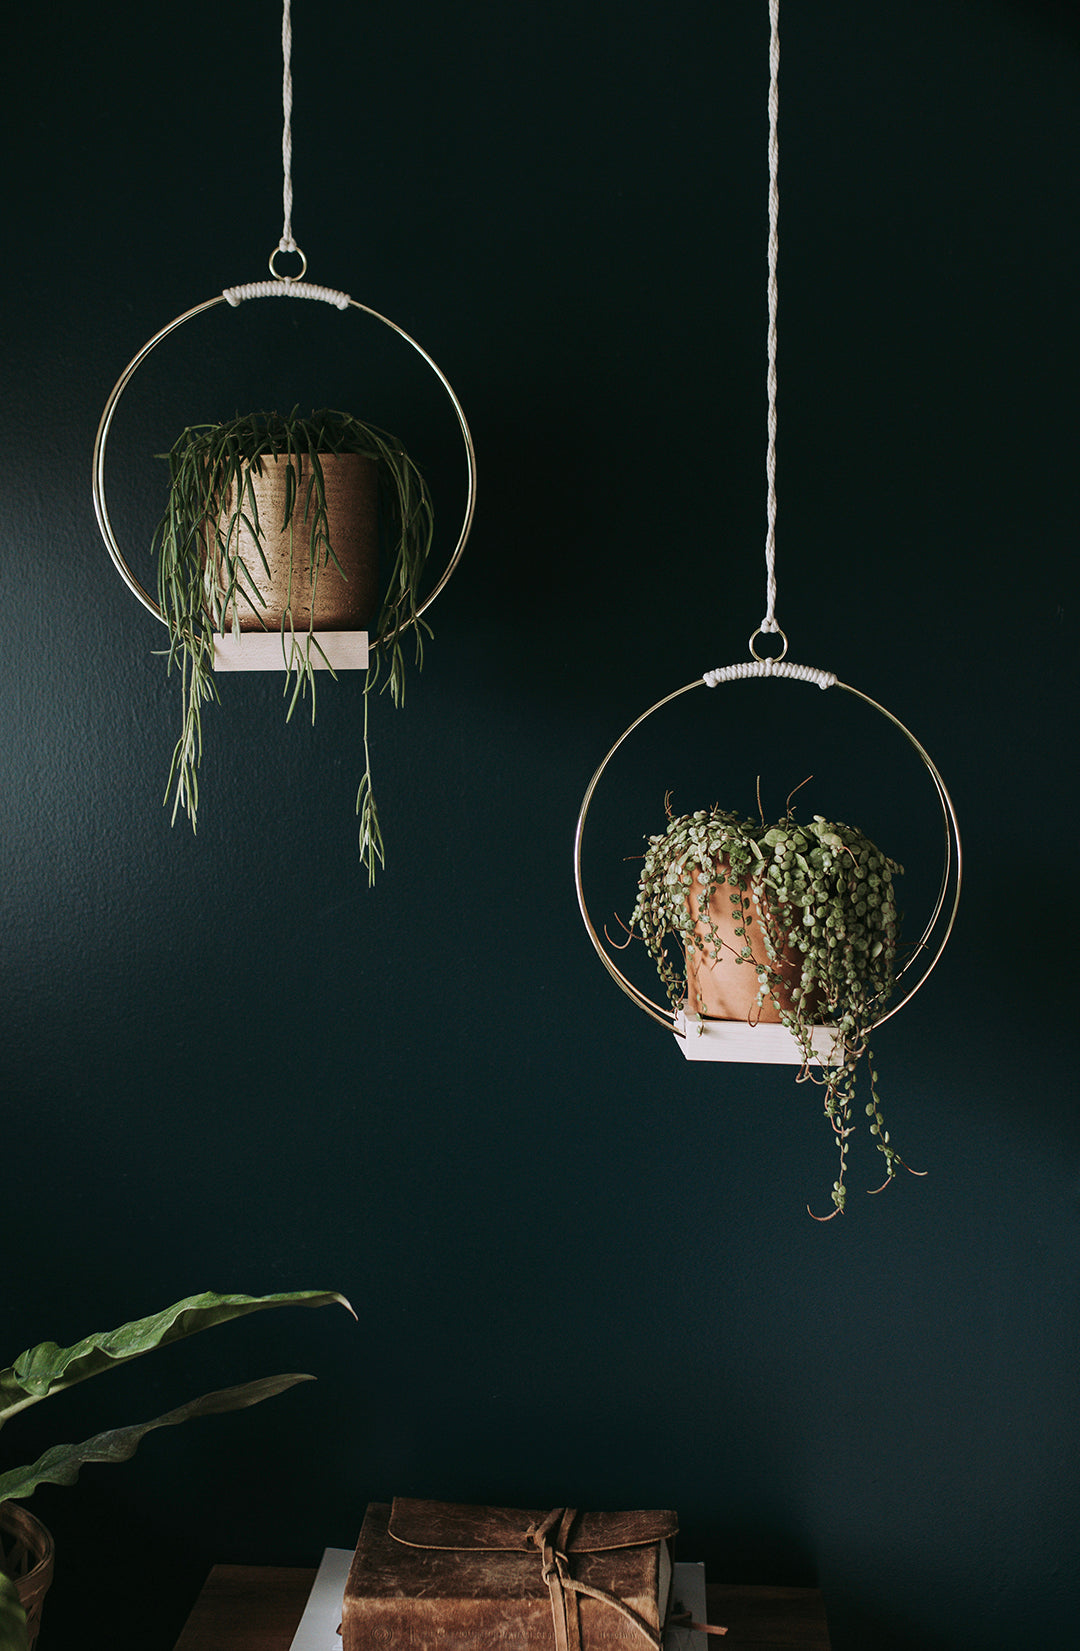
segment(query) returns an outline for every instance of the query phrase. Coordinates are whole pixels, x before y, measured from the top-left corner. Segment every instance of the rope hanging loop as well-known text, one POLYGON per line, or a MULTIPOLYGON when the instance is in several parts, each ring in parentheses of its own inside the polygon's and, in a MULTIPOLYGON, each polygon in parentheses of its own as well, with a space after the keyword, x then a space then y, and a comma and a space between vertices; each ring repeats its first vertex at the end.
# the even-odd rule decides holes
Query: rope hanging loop
MULTIPOLYGON (((286 252, 299 251, 293 239, 292 224, 293 189, 292 182, 292 140, 291 121, 293 97, 291 63, 292 36, 291 17, 291 0, 283 0, 282 27, 283 82, 282 87, 283 122, 282 147, 283 181, 283 228, 278 250, 286 252)), ((273 254, 270 266, 273 273, 273 254)))
POLYGON ((293 192, 292 173, 292 117, 293 93, 291 63, 292 39, 291 0, 283 0, 282 13, 282 54, 283 66, 282 99, 283 119, 282 138, 283 198, 283 226, 281 236, 268 261, 271 274, 276 281, 295 282, 302 281, 307 269, 307 257, 293 238, 292 225, 293 192), (276 259, 280 253, 296 255, 300 261, 300 269, 290 274, 284 274, 276 268, 276 259))
POLYGON ((744 661, 707 671, 703 674, 701 681, 708 687, 713 688, 723 683, 754 679, 781 678, 812 683, 823 689, 835 686, 838 680, 834 674, 828 671, 783 660, 781 655, 773 658, 755 656, 754 661, 744 661))
POLYGON ((767 394, 768 402, 766 468, 767 498, 767 527, 765 547, 766 579, 766 611, 758 632, 772 633, 778 630, 775 615, 777 588, 775 568, 777 504, 776 470, 777 404, 777 325, 778 303, 779 203, 778 81, 779 77, 779 0, 770 0, 770 76, 768 102, 769 132, 768 156, 769 168, 769 191, 768 202, 769 230, 767 254, 768 269, 767 394))
POLYGON ((342 310, 348 309, 352 301, 347 293, 291 278, 279 278, 272 281, 262 281, 243 284, 224 289, 221 296, 232 307, 251 299, 271 297, 279 297, 322 301, 342 310))

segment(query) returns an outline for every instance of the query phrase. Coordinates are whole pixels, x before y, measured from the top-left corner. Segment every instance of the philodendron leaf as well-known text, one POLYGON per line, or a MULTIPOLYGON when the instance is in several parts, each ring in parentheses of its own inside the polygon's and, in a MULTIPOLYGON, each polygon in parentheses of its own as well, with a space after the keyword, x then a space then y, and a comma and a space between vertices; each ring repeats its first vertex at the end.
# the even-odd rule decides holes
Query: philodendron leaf
POLYGON ((353 1311, 345 1297, 335 1292, 302 1291, 257 1296, 204 1293, 187 1297, 159 1313, 124 1325, 113 1331, 92 1334, 66 1350, 46 1341, 22 1353, 7 1370, 0 1371, 0 1427, 14 1414, 44 1398, 141 1355, 211 1327, 269 1307, 292 1306, 318 1307, 336 1302, 353 1311))
POLYGON ((156 1429, 177 1425, 198 1416, 223 1413, 251 1406, 275 1395, 298 1383, 315 1379, 307 1374, 285 1374, 210 1393, 145 1423, 103 1432, 80 1444, 65 1444, 50 1448, 32 1465, 10 1470, 0 1476, 0 1501, 27 1498, 41 1482, 70 1485, 76 1482, 80 1468, 89 1463, 111 1463, 130 1459, 147 1433, 156 1429))
POLYGON ((0 1651, 26 1651, 27 1645, 25 1613, 19 1600, 15 1583, 0 1569, 0 1651))

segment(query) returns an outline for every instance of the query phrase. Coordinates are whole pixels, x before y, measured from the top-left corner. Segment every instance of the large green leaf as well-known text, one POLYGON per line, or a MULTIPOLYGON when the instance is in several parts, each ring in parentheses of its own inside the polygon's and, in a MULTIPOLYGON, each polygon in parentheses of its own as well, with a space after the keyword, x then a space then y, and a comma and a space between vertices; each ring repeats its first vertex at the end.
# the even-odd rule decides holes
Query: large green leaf
POLYGON ((14 1584, 4 1572, 0 1569, 0 1651, 26 1651, 27 1643, 25 1621, 25 1615, 14 1584))
POLYGON ((300 1291, 258 1296, 217 1294, 210 1292, 190 1296, 157 1314, 125 1324, 114 1331, 92 1334, 66 1350, 46 1341, 22 1353, 7 1370, 0 1371, 0 1427, 14 1414, 46 1397, 146 1353, 213 1326, 270 1307, 290 1305, 316 1307, 336 1302, 353 1311, 345 1297, 335 1292, 300 1291))
POLYGON ((275 1395, 300 1382, 313 1380, 313 1376, 295 1373, 261 1379, 205 1395, 148 1422, 101 1433, 79 1445, 67 1444, 51 1447, 32 1465, 14 1469, 0 1475, 0 1502, 9 1499, 25 1499, 42 1483, 70 1485, 76 1482, 80 1468, 89 1463, 123 1462, 131 1457, 146 1434, 155 1429, 177 1425, 198 1416, 223 1413, 251 1406, 275 1395))

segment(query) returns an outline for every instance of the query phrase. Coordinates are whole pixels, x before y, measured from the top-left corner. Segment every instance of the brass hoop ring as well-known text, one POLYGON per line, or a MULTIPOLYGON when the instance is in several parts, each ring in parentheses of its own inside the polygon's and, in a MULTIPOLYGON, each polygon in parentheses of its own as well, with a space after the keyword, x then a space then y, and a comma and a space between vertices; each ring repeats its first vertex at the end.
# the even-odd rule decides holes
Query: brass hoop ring
MULTIPOLYGON (((105 462, 108 433, 120 398, 142 363, 161 342, 186 322, 227 301, 220 293, 181 314, 156 333, 128 363, 111 392, 100 419, 93 451, 93 504, 99 529, 113 563, 129 590, 153 616, 163 623, 167 623, 159 605, 142 586, 126 562, 115 537, 108 511, 105 490, 105 462)), ((468 481, 464 516, 457 543, 440 577, 409 623, 415 623, 427 610, 441 592, 458 565, 472 526, 476 494, 476 461, 473 440, 461 403, 445 375, 425 349, 399 325, 369 307, 349 297, 347 306, 358 310, 391 329, 418 354, 436 376, 450 400, 465 447, 468 481)))
POLYGON ((307 259, 301 248, 297 246, 288 249, 279 245, 273 249, 268 261, 270 272, 275 279, 292 282, 302 280, 307 268, 307 259), (283 275, 276 270, 275 261, 278 254, 289 250, 290 250, 301 260, 301 267, 299 271, 291 275, 283 275))
POLYGON ((788 637, 778 625, 774 631, 768 634, 776 635, 781 639, 782 645, 780 652, 774 655, 763 655, 758 652, 755 645, 760 637, 765 634, 760 626, 751 636, 748 644, 749 650, 754 660, 763 663, 770 658, 775 664, 781 661, 786 657, 788 646, 788 637))
MULTIPOLYGON (((952 932, 959 903, 962 874, 962 845, 954 806, 940 773, 923 746, 905 725, 886 708, 861 691, 836 679, 830 685, 853 695, 886 718, 907 739, 922 760, 932 780, 942 812, 945 836, 945 850, 943 874, 931 916, 909 959, 895 975, 898 983, 920 957, 926 966, 902 998, 872 1024, 874 1028, 882 1025, 902 1009, 923 985, 939 961, 952 932), (956 880, 943 934, 928 959, 932 938, 946 909, 949 888, 956 880)), ((675 1021, 674 1011, 659 1006, 623 974, 605 949, 590 918, 583 889, 581 855, 584 827, 593 795, 612 758, 628 738, 654 713, 689 691, 709 684, 700 677, 664 697, 639 716, 612 745, 589 783, 579 812, 574 839, 574 875, 579 911, 593 946, 608 972, 628 997, 654 1020, 673 1031, 675 1021)))

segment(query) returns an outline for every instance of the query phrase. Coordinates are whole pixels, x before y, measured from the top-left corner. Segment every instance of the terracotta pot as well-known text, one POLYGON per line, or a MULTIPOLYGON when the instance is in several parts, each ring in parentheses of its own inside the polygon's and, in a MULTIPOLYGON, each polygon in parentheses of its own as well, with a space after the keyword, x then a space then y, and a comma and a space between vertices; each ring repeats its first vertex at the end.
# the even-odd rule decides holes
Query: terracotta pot
POLYGON ((13 1502, 0 1502, 0 1566, 13 1581, 26 1614, 28 1646, 33 1647, 39 1630, 44 1598, 53 1576, 54 1544, 50 1533, 27 1509, 13 1502))
POLYGON ((786 1009, 791 1009, 791 990, 800 983, 801 961, 798 953, 784 952, 779 968, 784 983, 775 987, 761 1006, 757 1004, 759 985, 757 970, 750 960, 739 961, 739 954, 749 945, 755 961, 768 962, 768 953, 752 899, 743 909, 745 937, 736 937, 737 908, 732 905, 730 895, 742 893, 726 882, 712 892, 707 912, 720 943, 718 957, 707 926, 700 918, 700 885, 696 877, 687 898, 688 909, 707 949, 686 948, 687 998, 689 1012, 702 1014, 707 1018, 775 1024, 780 1022, 778 1002, 786 1009))
MULTIPOLYGON (((329 540, 345 578, 331 560, 319 568, 315 592, 314 628, 328 630, 367 630, 374 619, 378 602, 378 468, 375 460, 360 454, 320 454, 325 489, 329 540)), ((291 526, 283 530, 288 459, 263 457, 261 473, 249 472, 257 507, 262 555, 249 528, 242 521, 230 540, 230 551, 238 551, 265 607, 245 596, 243 582, 236 601, 241 630, 278 630, 289 600, 291 539, 291 610, 294 629, 307 629, 312 622, 309 567, 310 519, 304 519, 312 462, 305 456, 299 460, 300 474, 291 526)), ((245 485, 244 514, 251 514, 245 485)))

